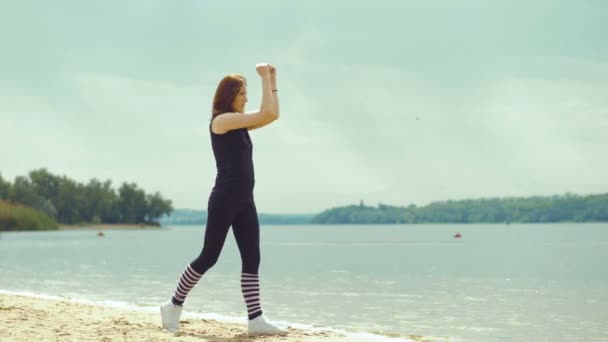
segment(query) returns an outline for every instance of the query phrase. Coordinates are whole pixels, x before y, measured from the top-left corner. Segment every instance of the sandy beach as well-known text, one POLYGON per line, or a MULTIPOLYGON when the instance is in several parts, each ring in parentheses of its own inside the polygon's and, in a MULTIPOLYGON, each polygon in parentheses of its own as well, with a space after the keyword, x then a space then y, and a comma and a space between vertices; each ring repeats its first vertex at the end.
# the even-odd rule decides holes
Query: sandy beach
POLYGON ((0 293, 0 341, 7 341, 130 341, 222 341, 286 341, 364 341, 375 340, 370 336, 347 336, 327 331, 310 332, 289 327, 288 336, 262 337, 247 337, 245 325, 200 319, 188 319, 187 314, 181 322, 181 332, 174 334, 162 329, 160 325, 160 315, 106 306, 85 304, 67 300, 48 298, 42 298, 0 293))

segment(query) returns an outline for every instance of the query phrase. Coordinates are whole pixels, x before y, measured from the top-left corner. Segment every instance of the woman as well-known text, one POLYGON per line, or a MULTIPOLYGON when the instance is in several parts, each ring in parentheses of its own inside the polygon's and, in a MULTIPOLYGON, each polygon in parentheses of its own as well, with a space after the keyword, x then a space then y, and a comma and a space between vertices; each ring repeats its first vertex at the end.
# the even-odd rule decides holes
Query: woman
POLYGON ((253 196, 254 182, 254 171, 252 157, 252 145, 248 131, 265 126, 279 118, 279 110, 276 83, 276 69, 268 64, 258 64, 255 69, 262 79, 262 100, 260 110, 245 114, 244 107, 247 100, 247 86, 245 78, 239 75, 228 75, 218 84, 213 103, 213 113, 210 125, 211 140, 217 168, 216 180, 208 202, 208 215, 203 247, 199 256, 187 266, 180 279, 171 301, 161 306, 162 326, 172 332, 179 332, 179 321, 183 304, 189 292, 199 280, 217 261, 231 225, 239 249, 242 261, 241 286, 243 295, 248 312, 248 333, 252 335, 283 334, 288 332, 265 320, 262 314, 259 293, 260 235, 258 218, 253 196))

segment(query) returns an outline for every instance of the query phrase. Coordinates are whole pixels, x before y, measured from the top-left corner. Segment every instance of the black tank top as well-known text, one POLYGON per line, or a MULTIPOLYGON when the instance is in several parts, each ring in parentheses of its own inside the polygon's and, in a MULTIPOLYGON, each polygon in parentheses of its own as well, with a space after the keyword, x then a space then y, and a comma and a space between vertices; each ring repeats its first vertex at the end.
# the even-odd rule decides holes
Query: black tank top
POLYGON ((253 146, 247 129, 243 128, 229 131, 223 134, 215 134, 211 128, 212 120, 209 126, 212 146, 216 162, 217 172, 215 184, 238 183, 245 183, 250 184, 254 182, 254 169, 252 157, 253 146))

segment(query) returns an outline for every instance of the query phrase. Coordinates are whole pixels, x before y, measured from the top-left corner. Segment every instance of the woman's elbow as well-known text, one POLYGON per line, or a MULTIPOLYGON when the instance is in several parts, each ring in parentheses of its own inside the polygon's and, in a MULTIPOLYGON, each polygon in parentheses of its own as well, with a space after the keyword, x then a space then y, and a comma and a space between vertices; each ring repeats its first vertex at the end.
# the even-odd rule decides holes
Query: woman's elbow
POLYGON ((263 111, 264 115, 273 120, 279 119, 278 118, 279 116, 278 111, 263 111))

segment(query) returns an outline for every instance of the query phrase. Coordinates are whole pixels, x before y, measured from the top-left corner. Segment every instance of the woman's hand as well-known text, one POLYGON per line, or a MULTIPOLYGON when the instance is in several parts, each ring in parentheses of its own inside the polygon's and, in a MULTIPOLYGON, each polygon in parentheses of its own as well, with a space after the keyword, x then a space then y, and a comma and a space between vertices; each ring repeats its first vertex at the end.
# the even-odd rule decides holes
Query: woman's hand
POLYGON ((266 63, 260 63, 256 64, 256 70, 257 72, 262 78, 271 76, 270 75, 270 65, 266 63))

